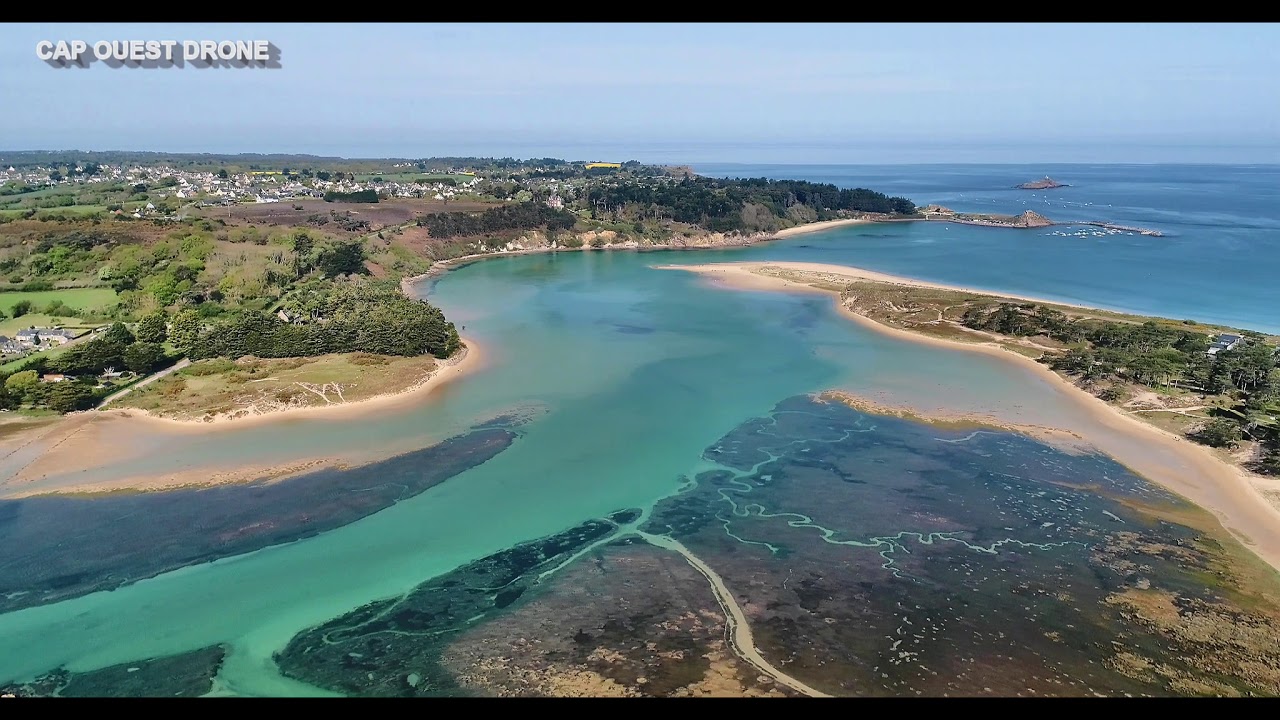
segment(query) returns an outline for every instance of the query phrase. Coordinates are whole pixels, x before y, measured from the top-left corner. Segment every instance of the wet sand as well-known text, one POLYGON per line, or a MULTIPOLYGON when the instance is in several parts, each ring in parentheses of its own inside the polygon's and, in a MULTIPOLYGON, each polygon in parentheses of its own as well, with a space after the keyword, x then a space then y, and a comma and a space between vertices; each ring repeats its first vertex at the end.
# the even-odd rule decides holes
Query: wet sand
MULTIPOLYGON (((808 263, 773 262, 769 263, 729 263, 709 265, 655 266, 664 269, 678 269, 701 274, 723 288, 822 293, 831 296, 842 315, 873 331, 907 341, 955 350, 980 353, 1014 365, 1062 389, 1062 396, 1088 416, 1087 426, 1056 428, 1078 436, 1090 446, 1106 454, 1138 474, 1157 483, 1214 514, 1238 540, 1273 567, 1280 570, 1280 510, 1261 493, 1258 485, 1270 482, 1222 460, 1208 448, 1137 419, 1082 390, 1042 364, 992 343, 972 343, 938 338, 884 325, 845 307, 834 292, 800 282, 757 274, 755 270, 766 266, 864 280, 994 295, 990 292, 914 280, 851 267, 808 263), (1176 462, 1171 463, 1158 457, 1162 453, 1176 462)), ((1039 300, 1009 295, 999 296, 1035 302, 1039 300)), ((973 417, 976 422, 990 422, 989 418, 973 417)), ((1041 440, 1048 439, 1039 433, 1031 433, 1041 440)))

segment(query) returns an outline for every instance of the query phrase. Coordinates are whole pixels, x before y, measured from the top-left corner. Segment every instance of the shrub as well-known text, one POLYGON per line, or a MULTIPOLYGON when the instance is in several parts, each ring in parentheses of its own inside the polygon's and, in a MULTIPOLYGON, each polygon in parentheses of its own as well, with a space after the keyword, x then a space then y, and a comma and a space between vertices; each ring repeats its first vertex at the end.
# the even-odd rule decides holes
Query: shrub
POLYGON ((185 391, 187 384, 185 380, 180 376, 175 375, 160 381, 158 390, 161 394, 167 397, 172 398, 179 396, 185 391))
POLYGON ((181 371, 181 374, 196 377, 206 376, 225 373, 235 369, 235 363, 229 359, 223 358, 215 358, 204 360, 194 363, 181 371))
POLYGON ((1239 425, 1235 422, 1226 418, 1214 418, 1208 422, 1193 436, 1196 440, 1212 447, 1223 447, 1228 448, 1236 446, 1241 436, 1239 425))
POLYGON ((383 356, 360 352, 353 355, 350 359, 352 364, 362 366, 374 366, 385 365, 389 363, 389 359, 383 356))
POLYGON ((1103 389, 1098 395, 1099 398, 1107 402, 1114 402, 1123 399, 1127 394, 1123 389, 1117 386, 1110 386, 1103 389))

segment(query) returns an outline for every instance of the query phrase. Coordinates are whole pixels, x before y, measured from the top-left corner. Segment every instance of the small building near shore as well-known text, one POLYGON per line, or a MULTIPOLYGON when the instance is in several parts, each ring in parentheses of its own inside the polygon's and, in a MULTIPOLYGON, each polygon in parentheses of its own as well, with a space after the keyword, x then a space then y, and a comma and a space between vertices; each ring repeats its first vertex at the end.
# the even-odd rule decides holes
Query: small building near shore
POLYGON ((1218 352, 1232 350, 1236 348, 1242 342, 1243 338, 1241 335, 1233 334, 1220 334, 1214 340, 1210 347, 1205 353, 1209 355, 1216 355, 1218 352))
POLYGON ((68 379, 66 375, 54 373, 56 374, 46 374, 41 376, 41 382, 52 383, 62 382, 68 379))

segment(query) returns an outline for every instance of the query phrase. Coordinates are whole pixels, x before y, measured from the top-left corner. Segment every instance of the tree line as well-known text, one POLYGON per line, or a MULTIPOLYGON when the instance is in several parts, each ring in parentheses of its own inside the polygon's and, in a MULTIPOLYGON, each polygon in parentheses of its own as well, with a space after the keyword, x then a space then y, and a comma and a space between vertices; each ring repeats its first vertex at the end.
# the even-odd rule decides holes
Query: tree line
POLYGON ((328 191, 323 196, 324 202, 370 203, 378 203, 379 199, 376 191, 371 189, 350 192, 328 191))
POLYGON ((417 225, 427 228, 432 238, 479 236, 514 230, 521 231, 537 229, 545 229, 549 231, 568 230, 574 227, 578 219, 574 213, 566 210, 552 208, 538 202, 524 202, 487 209, 478 213, 458 212, 434 213, 418 218, 417 225))

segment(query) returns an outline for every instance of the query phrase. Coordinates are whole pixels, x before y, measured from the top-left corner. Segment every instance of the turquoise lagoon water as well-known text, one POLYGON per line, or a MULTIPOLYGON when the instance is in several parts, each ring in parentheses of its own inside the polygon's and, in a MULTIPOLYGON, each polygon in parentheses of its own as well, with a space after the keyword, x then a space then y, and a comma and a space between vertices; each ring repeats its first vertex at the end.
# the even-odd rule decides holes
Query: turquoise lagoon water
MULTIPOLYGON (((687 253, 590 252, 501 258, 474 264, 447 274, 430 288, 432 299, 484 349, 484 368, 464 381, 441 388, 433 401, 356 421, 298 420, 203 434, 150 437, 147 455, 104 466, 95 474, 107 478, 234 462, 248 463, 347 452, 378 455, 426 446, 494 415, 518 409, 534 415, 515 444, 488 462, 360 521, 312 538, 177 571, 111 591, 0 615, 0 680, 27 677, 64 664, 74 672, 226 642, 232 650, 219 679, 219 693, 257 695, 322 694, 278 675, 270 659, 295 633, 376 599, 406 592, 426 579, 487 554, 625 507, 646 506, 678 488, 683 478, 704 469, 701 452, 748 418, 761 416, 786 397, 836 387, 927 407, 985 411, 1020 420, 1087 429, 1092 422, 1059 389, 998 359, 913 345, 864 330, 839 317, 824 296, 730 291, 709 287, 693 274, 650 269, 652 264, 771 258, 853 262, 873 268, 1066 298, 1108 278, 1072 279, 1066 268, 1044 265, 1043 274, 1061 273, 1057 286, 1024 286, 1013 276, 981 275, 1000 264, 1018 230, 968 228, 992 252, 982 264, 925 263, 920 273, 895 256, 890 239, 865 235, 901 233, 945 248, 957 227, 900 225, 817 234, 746 250, 687 253)), ((1158 294, 1119 295, 1125 308, 1160 302, 1158 294)), ((1261 302, 1275 290, 1248 284, 1240 292, 1261 302)), ((909 258, 915 246, 910 240, 896 251, 909 258)), ((1121 458, 1126 448, 1118 444, 1105 449, 1121 458)))

